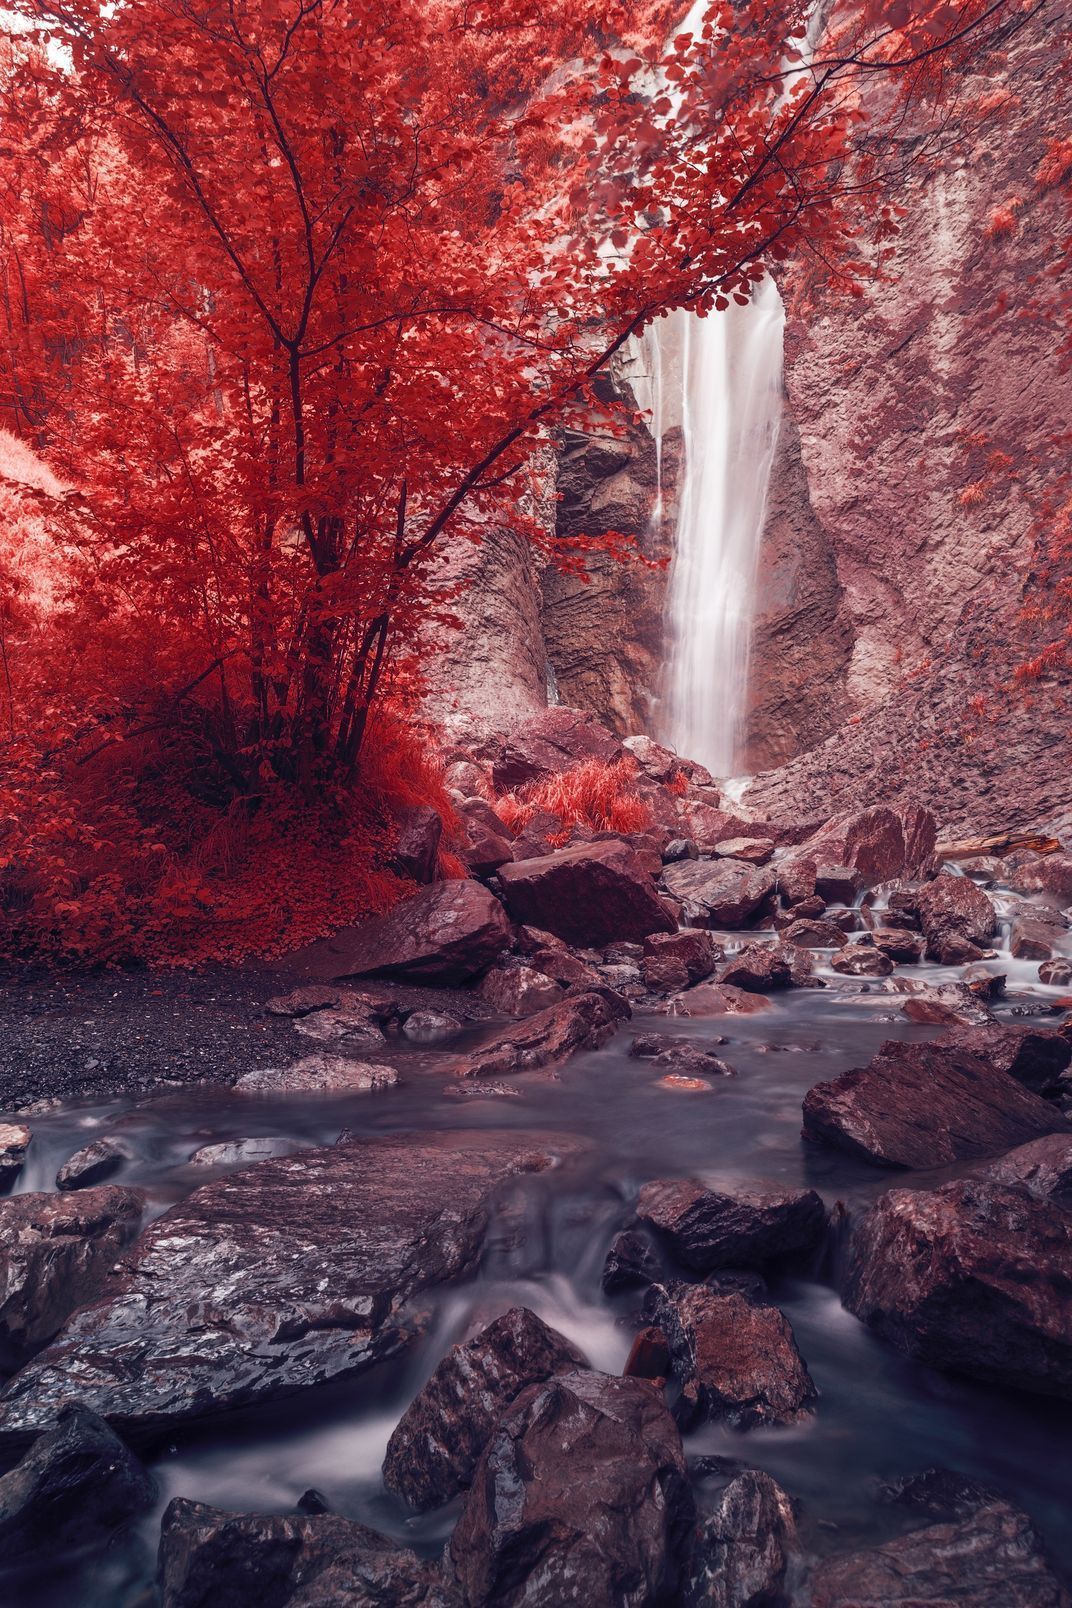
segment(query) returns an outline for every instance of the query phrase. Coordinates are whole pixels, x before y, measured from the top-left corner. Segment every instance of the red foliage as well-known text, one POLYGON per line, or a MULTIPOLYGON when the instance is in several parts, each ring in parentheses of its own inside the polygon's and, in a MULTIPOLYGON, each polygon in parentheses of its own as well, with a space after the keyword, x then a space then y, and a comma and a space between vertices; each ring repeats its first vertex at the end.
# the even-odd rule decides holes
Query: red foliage
MULTIPOLYGON (((642 831, 651 824, 651 810, 633 789, 633 771, 622 762, 609 763, 593 759, 496 799, 495 808, 512 831, 521 832, 537 814, 545 812, 559 819, 564 829, 579 825, 626 834, 642 831)), ((550 841, 564 840, 569 832, 564 830, 550 841)))

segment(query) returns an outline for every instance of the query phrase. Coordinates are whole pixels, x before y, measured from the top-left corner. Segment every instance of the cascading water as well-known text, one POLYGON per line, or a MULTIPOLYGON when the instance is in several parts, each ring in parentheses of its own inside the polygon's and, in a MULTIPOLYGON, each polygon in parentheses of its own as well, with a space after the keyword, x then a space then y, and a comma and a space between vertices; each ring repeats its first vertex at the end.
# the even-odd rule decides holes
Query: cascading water
POLYGON ((667 598, 669 653, 659 721, 660 735, 681 753, 698 760, 722 778, 735 773, 743 734, 758 554, 781 411, 784 313, 777 287, 768 277, 757 286, 750 303, 702 318, 684 310, 652 327, 644 340, 653 430, 659 443, 666 428, 680 418, 683 452, 673 556, 667 598), (674 385, 678 395, 666 397, 667 385, 674 385))

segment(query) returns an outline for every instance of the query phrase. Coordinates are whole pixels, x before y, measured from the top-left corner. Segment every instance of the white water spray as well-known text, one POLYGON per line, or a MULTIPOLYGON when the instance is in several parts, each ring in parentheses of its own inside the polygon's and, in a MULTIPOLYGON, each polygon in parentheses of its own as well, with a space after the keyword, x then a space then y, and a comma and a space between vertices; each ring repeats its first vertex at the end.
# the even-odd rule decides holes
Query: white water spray
POLYGON ((682 754, 700 761, 721 777, 734 775, 743 738, 758 556, 781 410, 784 312, 776 285, 767 277, 756 287, 751 302, 703 317, 680 311, 646 331, 644 353, 651 391, 652 426, 658 444, 666 428, 680 419, 683 441, 677 517, 667 602, 669 649, 660 714, 660 735, 682 754), (663 394, 673 384, 676 396, 663 394))

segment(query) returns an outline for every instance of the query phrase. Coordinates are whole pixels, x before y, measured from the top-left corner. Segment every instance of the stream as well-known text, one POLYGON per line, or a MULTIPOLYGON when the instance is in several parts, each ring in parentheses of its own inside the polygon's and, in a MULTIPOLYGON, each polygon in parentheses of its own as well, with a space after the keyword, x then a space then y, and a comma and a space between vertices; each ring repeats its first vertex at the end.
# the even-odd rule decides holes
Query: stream
MULTIPOLYGON (((421 1552, 437 1553, 450 1533, 459 1503, 416 1519, 384 1490, 379 1472, 386 1442, 400 1414, 450 1344, 513 1304, 525 1304, 579 1345, 598 1369, 621 1371, 637 1324, 637 1296, 604 1297, 599 1280, 605 1254, 641 1183, 658 1176, 696 1174, 725 1183, 807 1185, 856 1212, 889 1186, 932 1186, 940 1175, 888 1173, 800 1142, 800 1106, 809 1087, 868 1060, 886 1038, 930 1039, 939 1029, 908 1024, 884 984, 838 977, 820 964, 828 988, 782 993, 759 1015, 708 1020, 636 1016, 604 1048, 577 1056, 556 1073, 530 1073, 508 1080, 518 1097, 448 1097, 442 1073, 399 1051, 399 1086, 362 1096, 256 1099, 206 1087, 141 1100, 60 1106, 34 1118, 34 1143, 18 1190, 48 1190, 66 1156, 106 1131, 124 1137, 132 1156, 112 1181, 145 1187, 152 1217, 225 1169, 190 1165, 191 1153, 208 1143, 251 1136, 274 1138, 283 1149, 333 1142, 343 1130, 372 1133, 503 1127, 567 1133, 585 1140, 584 1152, 552 1172, 519 1180, 500 1205, 477 1277, 438 1292, 424 1338, 403 1356, 357 1379, 187 1430, 149 1453, 159 1485, 158 1507, 103 1555, 27 1582, 8 1601, 31 1608, 128 1608, 151 1602, 160 1514, 177 1495, 235 1510, 285 1511, 314 1486, 337 1512, 399 1537, 421 1552), (726 1035, 718 1053, 740 1072, 697 1094, 661 1088, 650 1064, 628 1057, 630 1039, 647 1028, 705 1042, 726 1035)), ((886 1537, 905 1521, 877 1499, 878 1483, 937 1464, 995 1485, 1032 1514, 1058 1566, 1072 1573, 1072 1405, 948 1377, 913 1363, 883 1344, 840 1307, 829 1263, 802 1278, 772 1282, 821 1395, 816 1411, 799 1426, 738 1432, 708 1423, 686 1438, 686 1453, 736 1459, 769 1470, 802 1505, 801 1532, 814 1552, 841 1551, 886 1537)), ((1008 976, 1007 995, 993 1007, 1001 1020, 1046 1011, 1059 992, 1037 983, 1037 963, 1015 961, 1005 951, 989 967, 1008 976)), ((930 965, 905 969, 920 983, 952 981, 958 971, 930 965)))

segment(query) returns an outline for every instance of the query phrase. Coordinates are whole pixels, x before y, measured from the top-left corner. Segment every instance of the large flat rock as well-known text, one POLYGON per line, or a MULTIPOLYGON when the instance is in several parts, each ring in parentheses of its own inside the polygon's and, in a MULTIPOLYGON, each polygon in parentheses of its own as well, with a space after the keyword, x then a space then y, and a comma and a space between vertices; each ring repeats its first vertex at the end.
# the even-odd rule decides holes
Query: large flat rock
POLYGON ((471 880, 434 882, 388 912, 307 947, 292 958, 292 964, 310 976, 331 978, 381 976, 414 983, 457 984, 477 975, 512 945, 511 925, 502 906, 482 884, 471 880))
POLYGON ((986 1058, 953 1044, 906 1044, 887 1040, 867 1068, 853 1070, 809 1090, 803 1104, 805 1138, 827 1143, 878 1165, 922 1169, 1000 1153, 1047 1134, 1071 1131, 1065 1119, 1052 1107, 986 1058))
POLYGON ((405 1346, 410 1334, 403 1308, 414 1293, 464 1273, 480 1255, 493 1190, 517 1172, 538 1170, 575 1148, 575 1141, 509 1132, 483 1134, 383 1135, 269 1160, 207 1184, 152 1224, 135 1246, 112 1294, 75 1314, 51 1346, 14 1377, 0 1396, 0 1444, 18 1442, 55 1421, 60 1405, 73 1398, 92 1408, 126 1436, 143 1437, 187 1420, 276 1397, 356 1373, 405 1346))

